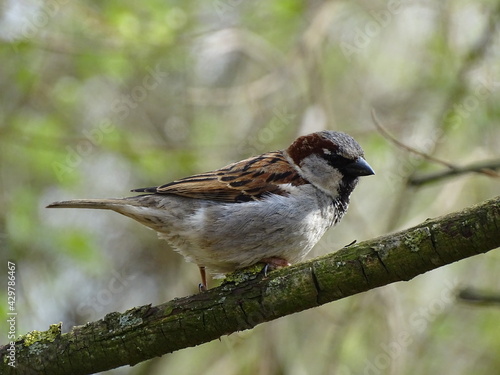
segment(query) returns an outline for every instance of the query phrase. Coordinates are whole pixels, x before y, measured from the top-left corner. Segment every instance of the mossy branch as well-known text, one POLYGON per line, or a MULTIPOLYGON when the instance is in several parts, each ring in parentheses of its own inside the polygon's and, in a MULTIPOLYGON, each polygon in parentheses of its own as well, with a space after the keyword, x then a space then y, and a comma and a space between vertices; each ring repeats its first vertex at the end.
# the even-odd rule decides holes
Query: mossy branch
POLYGON ((60 325, 53 325, 47 332, 32 332, 20 338, 12 345, 0 346, 0 374, 89 374, 127 365, 131 365, 184 348, 198 345, 238 331, 249 329, 259 324, 397 281, 409 280, 418 275, 462 259, 500 247, 500 196, 470 208, 425 222, 412 228, 364 242, 316 259, 270 273, 265 277, 260 273, 251 273, 203 293, 178 299, 156 306, 148 305, 134 308, 123 313, 110 313, 100 320, 76 327, 70 332, 61 334, 60 325), (15 347, 16 369, 8 365, 9 349, 15 347))

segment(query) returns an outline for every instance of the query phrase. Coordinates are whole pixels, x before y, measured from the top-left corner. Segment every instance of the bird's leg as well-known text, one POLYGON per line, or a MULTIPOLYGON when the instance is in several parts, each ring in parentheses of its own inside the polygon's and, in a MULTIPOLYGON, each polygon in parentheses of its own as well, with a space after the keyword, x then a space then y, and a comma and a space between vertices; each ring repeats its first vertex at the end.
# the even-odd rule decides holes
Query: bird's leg
POLYGON ((202 282, 199 285, 199 291, 202 292, 207 290, 207 284, 206 275, 206 271, 204 266, 199 266, 200 273, 202 282))
POLYGON ((268 272, 279 268, 286 267, 291 265, 288 261, 282 258, 276 257, 268 257, 270 258, 265 258, 261 260, 261 262, 266 264, 264 268, 264 276, 267 277, 268 272))

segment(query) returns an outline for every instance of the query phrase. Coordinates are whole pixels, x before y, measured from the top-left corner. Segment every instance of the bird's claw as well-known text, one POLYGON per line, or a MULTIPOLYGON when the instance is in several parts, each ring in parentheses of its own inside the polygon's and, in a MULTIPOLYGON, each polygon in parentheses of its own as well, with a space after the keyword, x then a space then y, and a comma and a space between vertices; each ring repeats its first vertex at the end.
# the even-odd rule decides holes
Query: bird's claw
POLYGON ((287 267, 291 265, 288 261, 282 258, 274 257, 270 257, 272 258, 265 258, 261 260, 261 262, 266 264, 263 270, 264 276, 265 278, 266 276, 267 278, 268 272, 275 270, 279 268, 287 267))

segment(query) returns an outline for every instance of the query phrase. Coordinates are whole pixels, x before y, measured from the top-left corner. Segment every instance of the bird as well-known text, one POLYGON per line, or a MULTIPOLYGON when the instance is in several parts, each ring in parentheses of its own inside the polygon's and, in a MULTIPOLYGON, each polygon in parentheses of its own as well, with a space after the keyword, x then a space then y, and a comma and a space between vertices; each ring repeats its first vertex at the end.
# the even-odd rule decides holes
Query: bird
POLYGON ((373 175, 374 171, 365 159, 363 150, 354 138, 344 132, 324 130, 298 137, 288 148, 248 158, 209 172, 197 174, 158 186, 130 190, 142 194, 124 198, 67 200, 49 204, 47 208, 82 208, 111 210, 131 218, 154 230, 189 262, 195 263, 199 267, 201 278, 200 291, 207 290, 207 272, 217 277, 260 263, 271 269, 285 267, 303 260, 328 229, 338 223, 347 211, 351 194, 359 181, 359 177, 373 175))

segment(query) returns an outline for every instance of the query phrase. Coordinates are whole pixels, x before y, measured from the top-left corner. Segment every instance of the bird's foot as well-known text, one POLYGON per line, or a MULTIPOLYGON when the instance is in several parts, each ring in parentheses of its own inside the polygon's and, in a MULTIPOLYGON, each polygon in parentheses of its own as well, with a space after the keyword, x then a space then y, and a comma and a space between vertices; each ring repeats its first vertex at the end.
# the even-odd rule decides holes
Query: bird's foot
POLYGON ((203 292, 205 292, 207 290, 207 286, 202 283, 199 283, 198 285, 198 289, 200 293, 203 292))
POLYGON ((282 258, 276 257, 272 257, 268 258, 265 258, 261 260, 261 262, 266 264, 263 270, 264 272, 264 276, 267 277, 268 273, 269 272, 280 268, 287 267, 291 265, 288 261, 282 258))
POLYGON ((207 287, 206 270, 204 266, 199 266, 200 274, 202 282, 198 285, 199 292, 203 292, 207 290, 208 289, 207 287))

